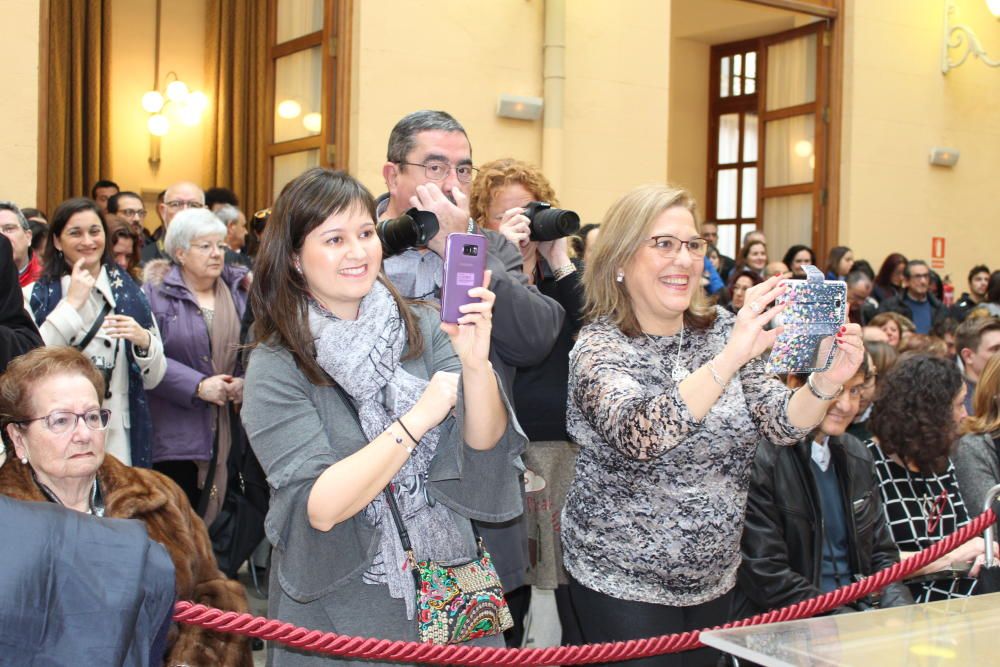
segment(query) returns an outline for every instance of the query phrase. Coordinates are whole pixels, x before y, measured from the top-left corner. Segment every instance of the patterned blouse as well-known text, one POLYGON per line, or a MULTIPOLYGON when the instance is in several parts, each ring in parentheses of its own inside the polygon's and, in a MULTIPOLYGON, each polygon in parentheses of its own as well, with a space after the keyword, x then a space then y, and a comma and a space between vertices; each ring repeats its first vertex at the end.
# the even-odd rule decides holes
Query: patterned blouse
MULTIPOLYGON (((922 550, 949 535, 969 522, 969 517, 959 489, 954 467, 950 459, 946 470, 939 474, 924 475, 913 472, 889 458, 874 441, 869 440, 866 444, 874 459, 884 510, 894 540, 901 551, 914 552, 922 550)), ((915 601, 919 603, 971 596, 976 583, 974 578, 967 577, 949 578, 908 584, 915 601)))
POLYGON ((779 445, 794 445, 810 431, 790 425, 785 409, 791 392, 766 370, 758 358, 744 365, 703 420, 694 420, 680 396, 674 376, 675 361, 688 374, 721 352, 732 330, 734 315, 718 307, 716 320, 708 330, 686 329, 678 357, 681 336, 629 338, 608 320, 584 326, 569 359, 568 433, 582 447, 563 512, 561 529, 566 570, 583 586, 620 599, 677 606, 696 605, 720 597, 733 587, 740 560, 739 548, 751 466, 758 440, 763 437, 779 445))

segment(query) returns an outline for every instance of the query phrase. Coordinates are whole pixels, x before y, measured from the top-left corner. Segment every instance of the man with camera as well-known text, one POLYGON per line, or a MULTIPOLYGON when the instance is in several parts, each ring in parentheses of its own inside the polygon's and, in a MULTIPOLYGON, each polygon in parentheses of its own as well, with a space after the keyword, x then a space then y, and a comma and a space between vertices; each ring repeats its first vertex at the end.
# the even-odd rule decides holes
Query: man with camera
MULTIPOLYGON (((493 272, 489 289, 496 294, 489 358, 511 402, 515 369, 537 365, 547 357, 561 331, 565 313, 561 305, 532 287, 522 271, 523 260, 519 248, 497 232, 478 228, 469 216, 469 195, 476 170, 472 165, 471 146, 463 126, 445 112, 424 110, 409 114, 397 123, 390 135, 383 175, 389 192, 378 200, 379 233, 386 251, 385 272, 404 296, 439 301, 447 234, 474 232, 488 237, 487 268, 493 272), (433 230, 435 220, 419 211, 433 212, 438 230, 433 230)), ((527 526, 522 517, 503 524, 478 524, 506 592, 525 589, 529 564, 527 526)), ((508 598, 513 616, 523 618, 529 596, 519 595, 508 598)))
MULTIPOLYGON (((468 200, 475 169, 472 165, 471 146, 464 129, 454 118, 445 112, 424 110, 411 113, 398 122, 391 132, 383 175, 389 192, 378 201, 379 220, 396 219, 411 208, 434 213, 440 229, 427 239, 425 248, 390 247, 384 263, 386 274, 405 297, 438 301, 440 297, 444 249, 448 234, 474 231, 488 238, 487 268, 493 272, 490 288, 496 295, 490 358, 510 397, 515 368, 532 366, 545 359, 559 334, 564 316, 562 307, 530 285, 521 270, 523 260, 519 249, 497 232, 475 228, 469 215, 468 200)), ((380 233, 385 241, 384 226, 380 226, 380 233)))

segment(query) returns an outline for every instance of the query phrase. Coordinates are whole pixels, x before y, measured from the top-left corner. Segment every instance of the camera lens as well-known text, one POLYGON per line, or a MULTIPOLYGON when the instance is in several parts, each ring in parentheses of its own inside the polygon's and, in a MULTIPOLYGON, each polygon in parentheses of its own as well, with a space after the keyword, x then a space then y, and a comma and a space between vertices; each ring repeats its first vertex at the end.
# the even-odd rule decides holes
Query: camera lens
POLYGON ((573 211, 551 208, 545 208, 536 211, 531 218, 531 230, 530 239, 534 241, 550 241, 569 236, 577 232, 580 227, 580 217, 573 211))
POLYGON ((384 256, 389 257, 411 248, 426 246, 427 242, 436 235, 439 230, 439 225, 435 214, 429 211, 421 211, 412 208, 396 218, 384 220, 378 222, 376 229, 382 243, 384 256))

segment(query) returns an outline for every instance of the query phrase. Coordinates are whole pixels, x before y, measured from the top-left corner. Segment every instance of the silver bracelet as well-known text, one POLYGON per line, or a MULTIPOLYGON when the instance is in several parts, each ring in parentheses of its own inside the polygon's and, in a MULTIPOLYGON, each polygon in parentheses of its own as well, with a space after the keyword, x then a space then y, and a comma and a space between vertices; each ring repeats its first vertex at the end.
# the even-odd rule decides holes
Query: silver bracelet
POLYGON ((555 280, 558 281, 567 276, 572 274, 576 272, 576 267, 571 263, 553 269, 553 275, 555 280))
POLYGON ((843 391, 843 385, 840 385, 836 391, 831 395, 822 393, 816 386, 814 382, 814 373, 810 373, 807 379, 807 386, 810 392, 817 398, 822 401, 832 401, 837 399, 843 391))
POLYGON ((718 385, 724 390, 729 382, 724 382, 716 369, 714 359, 708 360, 707 366, 711 374, 714 381, 718 385))

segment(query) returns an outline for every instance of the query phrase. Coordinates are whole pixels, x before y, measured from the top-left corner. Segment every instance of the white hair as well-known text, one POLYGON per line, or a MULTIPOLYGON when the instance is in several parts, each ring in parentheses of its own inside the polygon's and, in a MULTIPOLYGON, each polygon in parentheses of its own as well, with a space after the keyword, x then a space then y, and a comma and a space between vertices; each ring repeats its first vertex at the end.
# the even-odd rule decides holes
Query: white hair
POLYGON ((176 262, 176 251, 181 250, 189 250, 191 242, 194 238, 214 234, 225 236, 227 232, 226 225, 213 213, 207 209, 188 208, 178 213, 171 221, 168 227, 164 241, 164 249, 170 260, 176 262))
POLYGON ((238 221, 241 212, 234 206, 230 204, 223 204, 215 211, 215 215, 227 226, 238 221))

